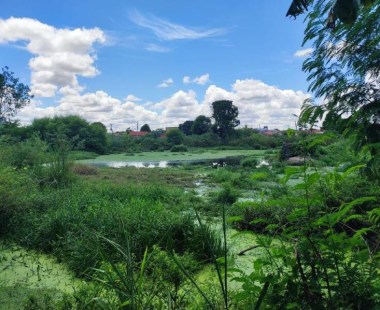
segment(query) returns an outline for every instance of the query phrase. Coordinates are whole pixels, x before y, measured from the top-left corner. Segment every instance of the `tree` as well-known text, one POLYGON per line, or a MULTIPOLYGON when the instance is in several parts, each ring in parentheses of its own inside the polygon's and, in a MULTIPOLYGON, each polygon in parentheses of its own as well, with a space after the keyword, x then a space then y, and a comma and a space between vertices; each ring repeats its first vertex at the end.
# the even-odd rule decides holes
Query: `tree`
POLYGON ((241 122, 237 119, 239 112, 237 107, 233 105, 232 101, 223 100, 213 102, 211 107, 213 112, 212 117, 215 121, 213 127, 214 132, 218 134, 224 144, 227 142, 229 137, 233 131, 235 127, 237 127, 241 122))
MULTIPOLYGON (((374 4, 376 0, 337 0, 333 1, 329 1, 329 3, 332 7, 329 13, 327 21, 327 26, 331 28, 335 25, 335 19, 337 18, 344 23, 349 24, 355 22, 358 16, 360 9, 359 3, 367 8, 374 4)), ((308 10, 309 6, 315 1, 311 0, 293 0, 286 15, 295 17, 303 13, 308 10)))
POLYGON ((0 73, 0 123, 8 122, 11 118, 15 116, 18 110, 30 103, 32 96, 30 93, 30 88, 22 83, 20 83, 18 78, 14 77, 14 73, 10 71, 7 66, 2 69, 2 73, 0 73))
POLYGON ((186 135, 190 135, 194 132, 192 132, 192 127, 194 123, 194 121, 186 120, 188 121, 186 121, 182 124, 179 125, 179 129, 186 135))
POLYGON ((100 122, 97 122, 90 124, 79 116, 72 115, 70 116, 57 116, 53 118, 49 118, 47 117, 34 120, 30 126, 28 126, 28 130, 32 133, 37 133, 42 140, 46 142, 52 147, 56 144, 58 137, 64 137, 69 143, 73 150, 83 150, 96 152, 100 154, 107 153, 110 143, 108 139, 106 126, 100 122))
POLYGON ((166 133, 168 142, 173 145, 178 145, 182 143, 184 138, 183 133, 178 129, 171 129, 166 133))
POLYGON ((87 129, 88 135, 85 140, 85 148, 87 151, 91 151, 95 152, 99 154, 106 154, 110 146, 110 144, 107 133, 107 129, 105 125, 103 123, 99 122, 95 122, 90 125, 87 129))
POLYGON ((356 150, 367 150, 371 157, 370 166, 375 167, 380 167, 380 84, 379 80, 380 70, 380 1, 360 1, 362 5, 358 5, 357 1, 320 1, 316 1, 307 17, 308 22, 305 31, 304 43, 312 42, 314 50, 308 59, 303 63, 303 70, 307 73, 310 83, 309 90, 318 98, 324 99, 322 104, 317 104, 312 100, 305 102, 300 118, 300 124, 308 123, 312 124, 324 118, 328 120, 339 120, 336 124, 337 129, 354 139, 356 150))
POLYGON ((151 130, 148 124, 144 124, 140 129, 141 132, 151 132, 151 130))
POLYGON ((192 133, 197 135, 201 135, 210 131, 212 125, 211 120, 210 118, 203 115, 199 115, 195 120, 192 126, 192 133))

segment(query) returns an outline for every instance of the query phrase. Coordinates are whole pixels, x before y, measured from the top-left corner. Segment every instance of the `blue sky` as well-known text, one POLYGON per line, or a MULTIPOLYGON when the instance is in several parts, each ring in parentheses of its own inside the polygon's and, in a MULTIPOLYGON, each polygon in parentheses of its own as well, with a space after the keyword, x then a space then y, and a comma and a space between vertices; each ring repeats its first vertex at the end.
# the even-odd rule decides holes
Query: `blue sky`
POLYGON ((214 100, 231 99, 239 107, 241 124, 256 127, 267 125, 272 128, 286 128, 294 124, 294 114, 298 114, 303 101, 307 96, 306 76, 300 69, 308 51, 307 47, 302 47, 304 25, 302 16, 295 20, 285 17, 290 1, 189 1, 118 1, 112 0, 106 1, 37 1, 22 0, 15 2, 3 2, 0 14, 0 67, 9 66, 22 81, 30 85, 35 96, 32 103, 18 114, 20 122, 27 124, 37 117, 60 115, 77 114, 91 121, 100 121, 119 130, 134 127, 137 121, 150 124, 154 128, 177 125, 200 114, 211 115, 209 107, 214 100))

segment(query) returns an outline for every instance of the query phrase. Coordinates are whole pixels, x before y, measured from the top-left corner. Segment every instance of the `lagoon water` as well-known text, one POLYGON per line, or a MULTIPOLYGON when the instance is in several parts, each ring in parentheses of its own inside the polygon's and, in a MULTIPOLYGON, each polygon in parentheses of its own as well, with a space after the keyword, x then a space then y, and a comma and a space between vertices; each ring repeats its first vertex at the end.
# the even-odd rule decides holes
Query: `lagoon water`
POLYGON ((168 161, 151 162, 135 161, 106 161, 102 162, 95 162, 91 164, 100 167, 106 167, 119 168, 126 167, 145 168, 166 168, 171 165, 174 165, 168 161))

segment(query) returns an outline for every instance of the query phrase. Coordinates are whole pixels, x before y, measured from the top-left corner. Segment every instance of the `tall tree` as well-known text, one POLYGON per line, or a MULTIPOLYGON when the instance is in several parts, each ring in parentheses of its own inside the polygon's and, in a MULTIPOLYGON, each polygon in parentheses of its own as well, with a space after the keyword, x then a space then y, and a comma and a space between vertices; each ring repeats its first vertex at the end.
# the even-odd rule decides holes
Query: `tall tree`
POLYGON ((194 121, 186 120, 188 121, 186 121, 182 124, 179 125, 179 129, 186 135, 191 135, 192 133, 192 128, 194 121))
POLYGON ((18 78, 14 77, 14 73, 10 71, 8 67, 3 67, 0 76, 0 123, 8 122, 11 118, 15 116, 18 110, 30 103, 32 96, 30 93, 30 88, 22 83, 20 83, 18 78))
POLYGON ((211 120, 210 118, 203 115, 199 115, 195 120, 192 126, 192 130, 193 134, 200 135, 206 133, 211 130, 212 125, 211 120))
POLYGON ((145 124, 141 127, 140 131, 143 132, 151 132, 151 130, 148 124, 145 124))
POLYGON ((212 117, 214 120, 213 130, 216 132, 221 139, 223 143, 227 143, 229 137, 233 131, 235 127, 236 127, 241 123, 237 118, 239 113, 238 108, 234 105, 232 101, 226 100, 219 100, 221 101, 216 101, 212 103, 211 108, 212 106, 212 117))

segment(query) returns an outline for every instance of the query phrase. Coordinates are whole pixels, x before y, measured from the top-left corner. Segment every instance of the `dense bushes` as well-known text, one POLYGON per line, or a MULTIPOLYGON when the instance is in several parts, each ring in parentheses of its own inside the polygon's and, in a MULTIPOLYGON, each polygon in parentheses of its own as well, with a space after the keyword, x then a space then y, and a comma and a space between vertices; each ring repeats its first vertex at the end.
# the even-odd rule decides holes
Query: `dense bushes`
MULTIPOLYGON (((173 188, 158 187, 154 186, 148 187, 136 186, 125 188, 119 185, 104 186, 99 184, 85 185, 77 183, 75 187, 59 189, 46 189, 37 194, 24 196, 28 203, 18 203, 19 212, 11 212, 4 220, 13 224, 1 226, 7 227, 6 232, 25 246, 47 252, 53 252, 70 266, 76 273, 81 274, 88 272, 89 268, 95 267, 101 260, 97 238, 101 235, 125 246, 124 234, 128 236, 132 252, 138 259, 142 258, 145 249, 158 245, 164 249, 182 254, 190 250, 198 259, 205 260, 209 259, 209 251, 206 245, 200 246, 205 237, 205 233, 210 234, 211 232, 203 232, 203 228, 194 224, 194 219, 179 212, 181 207, 186 202, 186 198, 180 190, 173 188)), ((114 259, 118 258, 117 253, 110 255, 114 259)), ((216 251, 219 243, 216 243, 216 251)))

